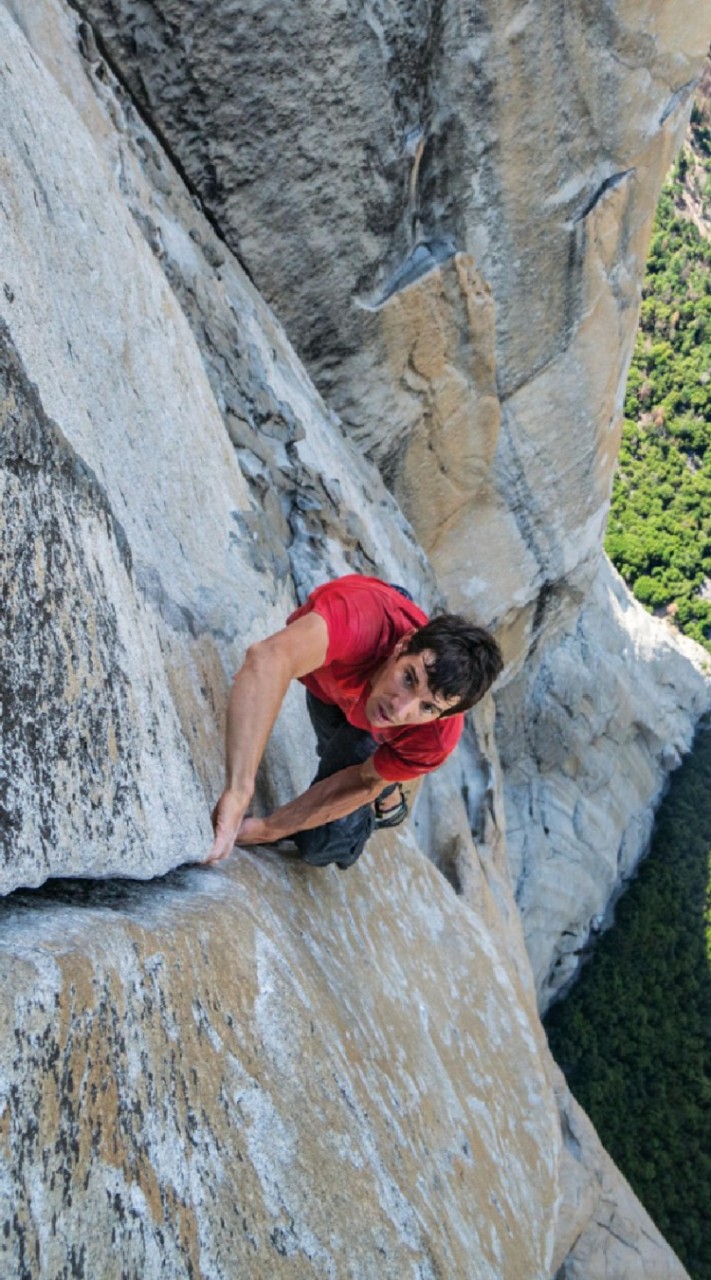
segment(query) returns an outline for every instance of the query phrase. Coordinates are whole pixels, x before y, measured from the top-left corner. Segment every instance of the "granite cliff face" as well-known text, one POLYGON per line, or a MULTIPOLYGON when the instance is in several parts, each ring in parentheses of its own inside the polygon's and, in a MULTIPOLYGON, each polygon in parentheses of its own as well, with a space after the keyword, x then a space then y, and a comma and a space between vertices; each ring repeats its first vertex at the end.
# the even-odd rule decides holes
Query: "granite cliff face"
MULTIPOLYGON (((660 184, 683 134, 711 32, 711 5, 694 3, 514 3, 310 4, 266 12, 261 4, 223 0, 207 13, 171 0, 87 0, 106 51, 263 295, 272 304, 321 391, 361 453, 373 459, 412 525, 448 600, 495 626, 513 671, 526 669, 498 706, 506 757, 503 777, 530 774, 537 800, 525 807, 526 840, 539 872, 516 850, 513 867, 526 873, 518 892, 543 1004, 564 985, 612 887, 627 875, 646 846, 651 808, 672 760, 688 746, 708 688, 686 659, 678 666, 663 734, 658 733, 657 682, 635 677, 622 692, 624 732, 605 747, 610 775, 622 776, 607 817, 601 817, 597 730, 579 723, 564 765, 520 733, 520 724, 545 720, 547 739, 569 739, 569 710, 544 692, 553 666, 567 663, 565 636, 578 627, 584 601, 610 594, 601 549, 648 238, 660 184), (560 842, 582 871, 569 886, 557 873, 560 842), (564 835, 545 813, 574 811, 564 835), (578 805, 577 791, 599 799, 578 805)), ((602 660, 596 672, 601 704, 619 700, 618 674, 602 660)), ((507 796, 511 821, 518 827, 522 794, 518 780, 507 796)), ((665 634, 651 627, 643 647, 668 649, 665 634)), ((638 651, 639 620, 627 641, 623 621, 620 647, 638 651)))
POLYGON ((323 393, 361 449, 378 461, 448 589, 509 631, 511 656, 520 657, 578 603, 595 576, 617 442, 621 395, 633 334, 648 232, 661 180, 682 134, 711 29, 708 7, 684 0, 673 7, 661 4, 452 3, 291 5, 287 13, 245 0, 222 0, 207 12, 172 0, 88 0, 107 51, 268 302, 273 305, 323 393))
MULTIPOLYGON (((270 1277, 682 1278, 684 1271, 612 1165, 549 1060, 536 1009, 572 975, 575 949, 643 848, 654 798, 710 700, 698 653, 638 611, 601 560, 600 543, 645 239, 659 181, 682 126, 711 18, 697 8, 570 11, 557 24, 535 7, 288 7, 274 19, 247 5, 216 4, 207 17, 185 6, 0 4, 0 305, 5 709, 2 758, 3 866, 4 916, 0 1095, 4 1270, 15 1275, 270 1277), (155 884, 137 883, 204 856, 221 768, 221 716, 230 677, 250 641, 276 627, 315 581, 351 569, 405 583, 427 607, 444 598, 498 626, 510 661, 499 697, 478 708, 459 755, 420 791, 414 822, 346 875, 312 872, 274 852, 238 855, 220 871, 182 870, 155 884), (578 97, 544 127, 543 104, 570 82, 578 97)), ((260 778, 259 800, 270 803, 305 785, 313 767, 298 690, 286 702, 260 778)))

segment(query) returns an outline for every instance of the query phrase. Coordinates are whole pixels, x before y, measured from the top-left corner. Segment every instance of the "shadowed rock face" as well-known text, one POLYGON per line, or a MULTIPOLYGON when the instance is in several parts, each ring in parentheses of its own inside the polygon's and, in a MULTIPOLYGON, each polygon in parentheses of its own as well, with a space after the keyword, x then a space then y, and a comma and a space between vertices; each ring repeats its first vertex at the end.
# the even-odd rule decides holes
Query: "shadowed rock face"
MULTIPOLYGON (((62 823, 68 800, 86 823, 85 842, 103 850, 116 834, 129 862, 149 833, 135 821, 140 808, 140 738, 130 731, 137 714, 121 643, 118 613, 125 610, 130 592, 125 581, 131 569, 125 532, 115 525, 103 489, 44 414, 34 389, 27 381, 7 330, 0 332, 0 393, 5 410, 2 443, 3 507, 9 536, 3 543, 4 618, 4 762, 2 802, 6 858, 13 849, 36 850, 37 855, 62 841, 62 823)), ((38 856, 38 880, 46 876, 47 867, 38 856)))
MULTIPOLYGON (((0 4, 0 301, 4 594, 11 635, 2 656, 8 704, 0 771, 5 891, 54 876, 152 876, 203 854, 222 767, 220 720, 230 677, 249 642, 275 628, 315 581, 352 569, 406 584, 427 607, 447 588, 450 599, 487 600, 517 661, 534 639, 542 665, 525 665, 500 730, 513 815, 565 778, 571 752, 584 760, 587 739, 560 739, 560 724, 582 716, 571 671, 594 635, 604 673, 606 605, 594 597, 578 630, 569 606, 582 598, 585 545, 573 544, 569 580, 543 581, 533 533, 546 529, 556 482, 594 473, 591 451, 574 456, 574 431, 542 452, 544 414, 519 404, 531 475, 501 461, 518 387, 501 388, 500 349, 523 371, 491 258, 467 241, 440 180, 442 157, 494 144, 442 108, 441 83, 502 47, 479 10, 417 10, 429 37, 413 39, 411 11, 333 10, 312 31, 315 93, 328 92, 334 49, 367 88, 371 43, 389 63, 394 106, 371 130, 402 128, 416 98, 442 146, 409 134, 387 225, 352 223, 371 267, 356 272, 362 345, 313 339, 331 358, 334 403, 342 365, 364 416, 345 434, 216 229, 202 212, 97 47, 89 25, 57 0, 0 4), (437 575, 367 452, 416 514, 437 575), (539 732, 509 733, 516 716, 544 703, 539 732), (472 586, 469 512, 480 521, 474 548, 487 576, 472 586), (558 659, 544 639, 555 625, 565 628, 558 659), (453 56, 451 36, 466 29, 466 56, 453 56), (549 682, 559 693, 560 717, 541 694, 549 682), (367 23, 360 53, 350 38, 367 23)), ((422 793, 412 827, 379 841, 349 874, 312 872, 270 852, 240 855, 218 872, 181 871, 162 884, 51 885, 8 901, 1 931, 0 1156, 3 1270, 12 1275, 181 1276, 457 1277, 683 1279, 684 1273, 562 1089, 543 1042, 509 867, 533 886, 539 831, 505 848, 504 793, 490 700, 477 709, 462 750, 422 793)), ((630 799, 637 808, 670 766, 658 739, 630 732, 657 678, 658 635, 628 626, 620 605, 620 639, 608 646, 619 685, 627 635, 652 673, 613 725, 641 783, 630 799)), ((298 692, 285 705, 261 775, 257 803, 274 803, 308 783, 313 763, 298 692)), ((154 55, 124 71, 135 83, 170 60, 209 95, 208 56, 174 25, 152 28, 157 10, 142 7, 154 55)), ((707 694, 692 662, 680 658, 678 690, 665 703, 665 737, 683 748, 707 694)), ((267 47, 277 21, 217 7, 212 26, 231 50, 254 20, 267 47)), ((615 203, 631 184, 611 182, 582 218, 615 245, 615 203)), ((567 912, 563 902, 533 959, 545 980, 567 912)), ((561 325, 551 299, 549 336, 533 299, 536 361, 561 325)), ((179 94, 173 108, 186 137, 203 140, 179 94)), ((310 32, 286 7, 295 60, 310 32)), ((526 12, 508 17, 507 47, 527 37, 526 12)), ((310 98, 277 58, 294 110, 310 98)), ((289 109, 271 97, 275 128, 290 136, 289 109)), ((316 170, 336 162, 318 138, 311 144, 316 170)), ((557 556, 567 517, 562 507, 549 538, 557 556)), ((621 787, 613 835, 630 822, 621 787)), ((367 116, 352 112, 353 157, 367 116)), ((579 376, 608 383, 591 357, 579 376)), ((332 257, 334 299, 342 288, 339 257, 332 257)), ((541 892, 525 903, 538 926, 541 892)), ((582 521, 600 498, 581 495, 582 521)), ((587 336, 593 351, 604 306, 587 336)), ((564 844, 568 811, 553 834, 564 844)))
POLYGON ((588 215, 634 175, 624 147, 653 135, 688 98, 704 52, 708 15, 688 0, 674 9, 651 3, 624 6, 419 3, 320 6, 303 0, 285 10, 223 0, 206 11, 168 0, 92 2, 86 6, 139 101, 149 110, 237 252, 249 263, 269 301, 278 305, 309 365, 332 367, 363 347, 355 301, 375 306, 457 250, 475 253, 504 310, 498 325, 501 390, 506 396, 562 348, 580 317, 581 293, 570 267, 583 251, 588 215), (509 304, 526 296, 527 314, 509 304))
POLYGON ((87 0, 108 52, 268 301, 274 306, 314 378, 361 448, 375 458, 412 522, 448 593, 497 623, 515 660, 575 612, 597 569, 651 214, 702 67, 711 19, 705 3, 567 3, 419 2, 322 5, 305 0, 271 9, 248 0, 222 0, 206 9, 172 0, 87 0), (482 326, 480 299, 488 292, 491 315, 482 326), (541 592, 558 607, 540 608, 541 592))

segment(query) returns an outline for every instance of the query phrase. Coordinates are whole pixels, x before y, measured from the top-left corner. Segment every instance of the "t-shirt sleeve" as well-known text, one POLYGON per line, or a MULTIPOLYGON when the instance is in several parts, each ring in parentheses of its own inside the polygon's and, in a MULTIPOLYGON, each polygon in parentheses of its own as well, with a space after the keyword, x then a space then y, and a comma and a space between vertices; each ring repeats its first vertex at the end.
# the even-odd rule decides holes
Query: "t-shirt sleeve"
POLYGON ((384 611, 367 586, 357 589, 343 590, 336 581, 313 596, 307 603, 307 611, 317 612, 327 624, 329 641, 325 665, 338 662, 356 665, 361 662, 370 662, 382 643, 383 629, 385 622, 384 611))
POLYGON ((439 722, 439 726, 423 726, 404 734, 397 742, 382 744, 373 755, 373 763, 380 777, 387 782, 406 782, 438 768, 449 756, 460 740, 464 722, 463 716, 458 715, 439 722))

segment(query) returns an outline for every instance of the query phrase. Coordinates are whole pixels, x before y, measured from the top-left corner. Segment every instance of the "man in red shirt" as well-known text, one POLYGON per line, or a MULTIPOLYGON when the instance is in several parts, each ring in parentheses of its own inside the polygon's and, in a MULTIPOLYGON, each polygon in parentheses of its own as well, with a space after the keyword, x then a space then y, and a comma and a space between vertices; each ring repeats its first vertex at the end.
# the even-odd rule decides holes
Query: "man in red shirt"
POLYGON ((463 713, 484 695, 502 669, 501 653, 491 634, 458 615, 444 614, 430 621, 404 589, 370 577, 350 575, 317 588, 288 619, 286 628, 249 648, 243 666, 234 679, 227 712, 226 753, 227 784, 214 812, 215 840, 207 861, 215 863, 228 855, 234 844, 270 843, 292 835, 303 858, 314 865, 336 864, 343 869, 356 861, 375 825, 395 825, 408 810, 397 785, 437 768, 456 747, 463 729, 463 713), (245 815, 253 793, 257 769, 289 683, 295 677, 306 686, 308 710, 317 733, 320 767, 309 790, 263 819, 245 815))

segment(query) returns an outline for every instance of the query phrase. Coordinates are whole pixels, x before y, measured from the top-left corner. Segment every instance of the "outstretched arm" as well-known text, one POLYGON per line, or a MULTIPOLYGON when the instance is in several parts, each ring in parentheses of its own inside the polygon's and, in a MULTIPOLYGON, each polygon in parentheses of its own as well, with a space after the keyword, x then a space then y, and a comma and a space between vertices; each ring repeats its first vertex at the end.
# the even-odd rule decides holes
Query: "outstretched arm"
POLYGON ((257 770, 290 681, 318 668, 325 662, 328 648, 328 631, 325 621, 317 613, 310 613, 273 635, 249 648, 242 666, 233 681, 227 711, 226 742, 226 786, 217 804, 214 817, 215 839, 206 862, 219 862, 231 852, 246 809, 253 794, 257 770))

